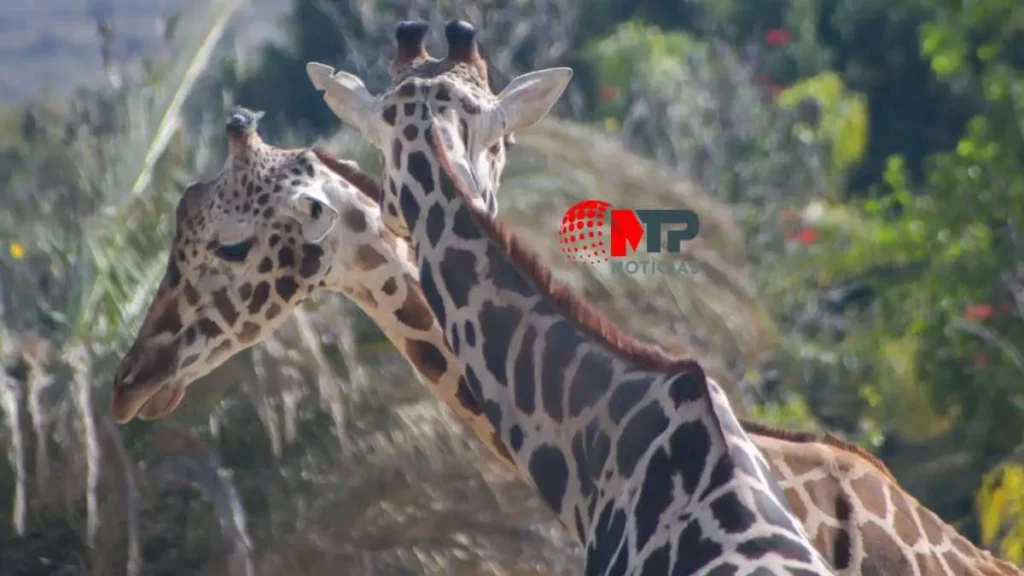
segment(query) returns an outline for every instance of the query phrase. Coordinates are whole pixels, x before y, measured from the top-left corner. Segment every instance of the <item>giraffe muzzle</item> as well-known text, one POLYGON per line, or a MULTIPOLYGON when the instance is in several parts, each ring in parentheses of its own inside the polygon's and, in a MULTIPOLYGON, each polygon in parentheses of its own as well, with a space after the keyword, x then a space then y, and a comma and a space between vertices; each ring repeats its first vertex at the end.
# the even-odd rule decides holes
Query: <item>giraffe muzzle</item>
POLYGON ((135 350, 131 350, 122 361, 115 376, 113 386, 112 410, 115 420, 120 424, 125 424, 137 416, 144 420, 162 418, 174 409, 182 399, 187 381, 177 373, 177 354, 172 345, 158 349, 152 354, 140 354, 135 350))

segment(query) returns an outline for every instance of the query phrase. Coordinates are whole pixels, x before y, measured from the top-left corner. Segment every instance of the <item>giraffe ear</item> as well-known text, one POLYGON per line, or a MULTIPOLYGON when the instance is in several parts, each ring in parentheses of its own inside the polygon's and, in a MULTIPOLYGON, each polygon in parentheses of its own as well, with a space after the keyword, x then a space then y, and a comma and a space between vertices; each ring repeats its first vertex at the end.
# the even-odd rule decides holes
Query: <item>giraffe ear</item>
POLYGON ((308 242, 319 244, 332 230, 339 218, 339 213, 332 205, 327 193, 340 195, 342 193, 333 180, 329 180, 321 186, 314 186, 306 187, 296 192, 292 198, 292 205, 296 219, 300 222, 303 235, 308 242))
POLYGON ((498 106, 503 111, 506 121, 503 129, 506 134, 533 125, 545 116, 565 90, 572 76, 571 68, 560 67, 541 70, 523 74, 513 79, 498 96, 498 106))
POLYGON ((362 135, 373 141, 373 128, 372 119, 380 116, 374 114, 375 99, 368 91, 361 80, 355 75, 342 71, 335 72, 333 68, 321 63, 309 62, 306 67, 307 73, 315 89, 324 92, 324 100, 335 115, 344 122, 360 131, 362 135))

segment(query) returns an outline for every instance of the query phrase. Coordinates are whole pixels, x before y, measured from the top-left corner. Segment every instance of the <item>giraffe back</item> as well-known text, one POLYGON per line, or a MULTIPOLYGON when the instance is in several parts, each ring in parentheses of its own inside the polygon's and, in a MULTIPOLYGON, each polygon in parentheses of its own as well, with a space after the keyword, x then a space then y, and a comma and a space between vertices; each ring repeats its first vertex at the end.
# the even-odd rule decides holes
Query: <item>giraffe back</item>
POLYGON ((827 557, 839 574, 913 574, 918 576, 1021 575, 1024 571, 975 546, 904 490, 882 462, 864 450, 829 434, 787 430, 745 420, 741 422, 753 442, 764 455, 783 490, 791 508, 800 520, 816 548, 827 557))

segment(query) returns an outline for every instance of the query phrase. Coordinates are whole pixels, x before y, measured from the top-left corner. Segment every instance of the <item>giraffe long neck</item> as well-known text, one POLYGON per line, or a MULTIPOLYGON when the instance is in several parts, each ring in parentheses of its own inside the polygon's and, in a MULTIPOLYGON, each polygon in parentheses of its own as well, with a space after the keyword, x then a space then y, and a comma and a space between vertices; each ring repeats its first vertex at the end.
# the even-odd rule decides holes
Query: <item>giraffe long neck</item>
POLYGON ((504 444, 499 441, 493 427, 469 391, 461 365, 446 342, 442 331, 427 304, 417 278, 418 272, 412 261, 413 257, 407 243, 397 237, 380 224, 379 209, 375 204, 361 203, 357 212, 347 212, 345 225, 350 233, 360 239, 351 259, 359 273, 339 267, 337 276, 328 279, 327 289, 345 294, 357 304, 378 326, 386 337, 407 360, 420 380, 445 404, 452 410, 457 419, 467 426, 504 465, 519 473, 504 444))
POLYGON ((588 574, 610 569, 616 573, 668 573, 672 565, 681 573, 697 573, 709 566, 733 567, 749 563, 769 568, 771 574, 789 573, 793 566, 818 574, 832 574, 791 514, 764 461, 739 426, 723 393, 707 381, 695 362, 657 363, 635 349, 617 348, 610 340, 579 325, 550 292, 537 287, 538 280, 523 273, 502 244, 483 225, 486 217, 464 199, 438 141, 431 138, 427 156, 433 164, 400 186, 416 185, 429 192, 421 203, 410 194, 402 194, 402 214, 416 253, 422 289, 464 371, 468 386, 522 471, 532 480, 544 500, 587 547, 588 574), (692 563, 691 552, 708 539, 707 557, 692 563), (708 535, 723 530, 742 534, 708 535))
POLYGON ((919 576, 1022 575, 1024 571, 978 548, 902 489, 883 466, 867 457, 851 446, 846 447, 813 439, 792 440, 793 433, 765 430, 762 426, 743 423, 749 429, 751 439, 768 460, 794 512, 801 521, 817 549, 828 558, 838 573, 847 576, 863 574, 915 574, 919 576))

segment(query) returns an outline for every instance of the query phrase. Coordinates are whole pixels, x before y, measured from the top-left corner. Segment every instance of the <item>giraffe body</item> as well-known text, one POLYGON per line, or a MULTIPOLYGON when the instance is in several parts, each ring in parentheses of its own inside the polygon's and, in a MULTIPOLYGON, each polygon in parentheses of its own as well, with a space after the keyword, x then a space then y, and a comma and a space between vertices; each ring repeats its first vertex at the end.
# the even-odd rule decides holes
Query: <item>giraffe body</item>
MULTIPOLYGON (((567 69, 534 72, 513 80, 496 98, 484 98, 460 80, 480 68, 471 26, 454 21, 446 27, 450 55, 442 63, 427 60, 403 76, 380 100, 371 97, 356 77, 313 64, 306 67, 318 89, 331 84, 340 96, 327 102, 340 117, 351 120, 377 147, 383 158, 385 223, 401 236, 409 235, 419 264, 421 287, 463 369, 467 384, 521 470, 531 478, 542 498, 587 548, 586 574, 833 574, 790 511, 764 459, 740 427, 723 392, 694 362, 674 359, 613 329, 607 320, 563 286, 551 283, 550 273, 495 220, 497 179, 492 163, 481 161, 511 131, 533 124, 546 114, 572 75, 567 69)), ((423 37, 403 39, 403 23, 397 31, 401 54, 423 54, 409 46, 423 37)))

